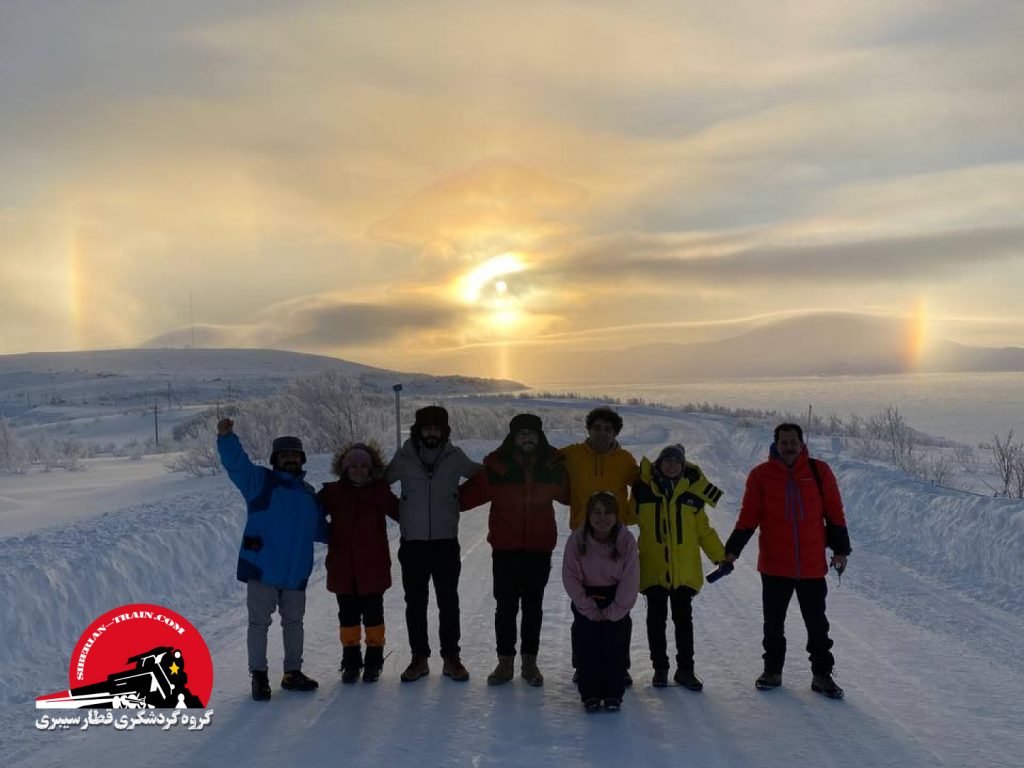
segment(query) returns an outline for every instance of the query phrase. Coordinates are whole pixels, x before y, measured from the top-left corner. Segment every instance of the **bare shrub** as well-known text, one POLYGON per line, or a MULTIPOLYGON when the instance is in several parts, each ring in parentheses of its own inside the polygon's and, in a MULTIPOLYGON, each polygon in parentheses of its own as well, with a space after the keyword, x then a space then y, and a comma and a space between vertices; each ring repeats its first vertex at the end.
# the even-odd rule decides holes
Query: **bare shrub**
POLYGON ((56 458, 54 465, 68 471, 83 471, 86 467, 84 460, 88 455, 88 448, 79 438, 72 436, 64 436, 56 439, 54 443, 56 458))
POLYGON ((991 463, 1000 484, 999 495, 1008 496, 1014 480, 1015 466, 1024 447, 1019 443, 1013 441, 1013 429, 1010 429, 1005 438, 995 435, 992 442, 988 447, 991 452, 991 463))

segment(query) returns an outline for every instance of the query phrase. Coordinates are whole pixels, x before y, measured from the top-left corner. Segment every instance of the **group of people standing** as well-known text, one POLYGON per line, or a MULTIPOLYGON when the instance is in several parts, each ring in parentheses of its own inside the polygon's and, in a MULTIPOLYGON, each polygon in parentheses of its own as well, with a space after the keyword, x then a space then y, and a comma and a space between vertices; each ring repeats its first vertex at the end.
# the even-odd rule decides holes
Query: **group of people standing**
POLYGON ((713 563, 729 568, 758 528, 764 617, 764 670, 754 684, 763 691, 780 685, 786 645, 783 621, 795 591, 807 630, 813 690, 835 699, 844 695, 831 676, 834 662, 825 610, 826 546, 833 550, 831 565, 842 573, 850 548, 842 501, 829 465, 809 458, 799 424, 778 425, 768 459, 749 474, 736 527, 724 545, 707 516, 723 495, 678 444, 665 446, 656 458, 637 460, 616 441, 624 422, 614 409, 599 406, 586 415, 586 440, 557 450, 548 443, 540 417, 524 412, 513 417, 503 443, 478 464, 451 442, 447 410, 435 404, 418 410, 409 437, 386 466, 374 446, 355 442, 337 453, 331 466, 338 479, 317 491, 304 480, 305 455, 300 439, 288 436, 273 440, 269 469, 251 463, 227 418, 218 423, 218 451, 227 474, 246 499, 248 514, 238 561, 238 578, 247 583, 248 647, 253 699, 269 700, 267 637, 273 611, 280 612, 285 654, 282 689, 313 691, 319 685, 302 672, 303 615, 315 541, 327 542, 327 588, 337 597, 342 682, 377 681, 384 663, 384 593, 392 584, 386 517, 400 524, 399 558, 411 659, 400 678, 409 683, 429 674, 430 643, 426 624, 431 582, 436 596, 442 674, 461 682, 471 677, 461 660, 458 583, 462 566, 458 532, 460 512, 489 503, 488 540, 492 550, 497 665, 487 678, 488 685, 511 683, 518 641, 521 677, 531 686, 543 686, 544 677, 538 666, 544 595, 558 538, 554 502, 569 505, 569 535, 562 557, 562 582, 571 601, 573 678, 586 711, 619 710, 630 676, 631 611, 641 592, 647 601, 646 628, 655 688, 670 684, 666 626, 670 614, 675 629, 675 683, 694 692, 704 687, 694 668, 692 601, 704 583, 701 552, 713 563))

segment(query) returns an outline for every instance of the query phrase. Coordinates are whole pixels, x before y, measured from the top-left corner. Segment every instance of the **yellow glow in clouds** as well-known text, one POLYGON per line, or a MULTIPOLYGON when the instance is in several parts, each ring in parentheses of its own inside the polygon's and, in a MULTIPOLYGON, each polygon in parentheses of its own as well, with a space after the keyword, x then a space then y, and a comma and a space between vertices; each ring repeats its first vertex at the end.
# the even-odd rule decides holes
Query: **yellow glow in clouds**
POLYGON ((486 296, 481 303, 481 298, 485 288, 492 287, 496 293, 506 295, 508 291, 508 283, 502 279, 495 282, 499 277, 524 271, 526 266, 518 255, 510 253, 505 253, 490 259, 477 266, 467 273, 459 277, 455 282, 455 290, 460 299, 469 304, 489 303, 486 296))

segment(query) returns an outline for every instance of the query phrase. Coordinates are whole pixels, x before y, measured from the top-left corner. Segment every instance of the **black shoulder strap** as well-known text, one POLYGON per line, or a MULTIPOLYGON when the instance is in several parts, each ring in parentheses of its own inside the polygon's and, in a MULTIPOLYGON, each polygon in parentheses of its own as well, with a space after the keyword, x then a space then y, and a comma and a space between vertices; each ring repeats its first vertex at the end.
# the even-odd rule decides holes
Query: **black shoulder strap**
POLYGON ((811 471, 823 502, 824 502, 824 496, 823 485, 820 474, 818 469, 816 460, 812 458, 809 458, 809 463, 811 471))

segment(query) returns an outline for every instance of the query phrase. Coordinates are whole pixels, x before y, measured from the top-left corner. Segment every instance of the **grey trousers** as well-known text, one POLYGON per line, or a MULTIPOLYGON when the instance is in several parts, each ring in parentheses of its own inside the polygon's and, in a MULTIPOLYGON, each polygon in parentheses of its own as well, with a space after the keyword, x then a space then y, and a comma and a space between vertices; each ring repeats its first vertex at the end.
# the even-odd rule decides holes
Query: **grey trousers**
POLYGON ((286 590, 251 579, 247 584, 247 606, 249 619, 247 641, 250 671, 268 671, 267 652, 268 632, 275 609, 280 613, 284 650, 284 671, 300 670, 302 666, 302 656, 304 636, 303 622, 306 600, 305 590, 286 590))

